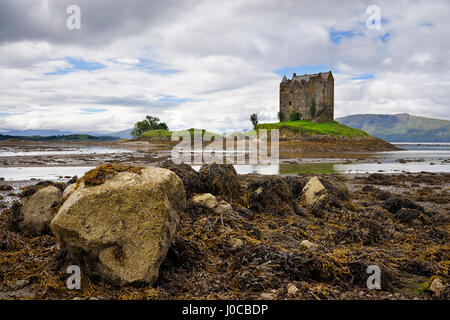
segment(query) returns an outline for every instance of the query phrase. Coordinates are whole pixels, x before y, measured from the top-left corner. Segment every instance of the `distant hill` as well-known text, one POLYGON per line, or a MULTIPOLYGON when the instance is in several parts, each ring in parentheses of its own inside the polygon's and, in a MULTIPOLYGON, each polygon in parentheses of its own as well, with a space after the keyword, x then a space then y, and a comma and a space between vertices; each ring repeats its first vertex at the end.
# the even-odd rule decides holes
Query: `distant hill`
POLYGON ((0 134, 0 140, 4 140, 15 139, 20 140, 43 141, 114 141, 120 139, 119 137, 101 136, 96 136, 80 134, 68 135, 43 136, 20 136, 6 135, 0 134))
POLYGON ((393 115, 383 114, 358 114, 345 117, 337 118, 336 121, 351 127, 359 129, 384 140, 392 142, 450 142, 450 121, 414 116, 407 114, 397 114, 393 115))
POLYGON ((122 131, 114 132, 109 134, 105 134, 106 136, 110 136, 119 137, 123 139, 129 139, 134 138, 131 135, 132 128, 129 129, 123 130, 122 131))
POLYGON ((39 129, 23 130, 18 130, 0 129, 0 134, 4 135, 17 136, 40 136, 45 137, 50 136, 73 135, 79 135, 77 134, 86 135, 97 136, 106 135, 110 135, 108 134, 104 134, 92 132, 83 132, 65 131, 52 129, 46 130, 39 129))

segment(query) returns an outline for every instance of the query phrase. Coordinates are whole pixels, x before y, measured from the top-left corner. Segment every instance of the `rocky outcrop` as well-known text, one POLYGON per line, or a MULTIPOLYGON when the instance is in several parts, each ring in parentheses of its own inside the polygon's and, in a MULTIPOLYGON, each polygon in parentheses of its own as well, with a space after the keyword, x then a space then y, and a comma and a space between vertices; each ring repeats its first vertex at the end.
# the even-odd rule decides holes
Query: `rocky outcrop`
POLYGON ((24 231, 28 232, 33 235, 40 235, 49 231, 49 224, 57 211, 53 208, 58 204, 62 194, 60 190, 54 186, 48 186, 40 189, 30 196, 22 199, 21 202, 20 215, 24 218, 19 224, 19 228, 24 231))
POLYGON ((266 176, 249 184, 248 189, 248 203, 250 209, 256 212, 273 214, 278 215, 283 215, 294 214, 299 212, 288 184, 284 180, 284 179, 278 176, 266 176))
POLYGON ((75 261, 88 275, 105 280, 116 285, 126 285, 144 283, 151 284, 157 279, 160 265, 163 261, 174 236, 179 215, 185 209, 185 193, 182 181, 172 171, 161 168, 143 168, 139 170, 129 170, 107 177, 101 185, 86 186, 82 177, 79 187, 75 189, 63 204, 50 225, 52 231, 58 240, 67 250, 75 261))
POLYGON ((211 164, 205 164, 201 167, 199 171, 200 175, 203 185, 204 192, 209 192, 214 195, 223 197, 226 200, 231 202, 235 201, 239 201, 241 194, 241 187, 239 183, 238 177, 233 165, 229 164, 230 165, 218 164, 215 163, 211 164))

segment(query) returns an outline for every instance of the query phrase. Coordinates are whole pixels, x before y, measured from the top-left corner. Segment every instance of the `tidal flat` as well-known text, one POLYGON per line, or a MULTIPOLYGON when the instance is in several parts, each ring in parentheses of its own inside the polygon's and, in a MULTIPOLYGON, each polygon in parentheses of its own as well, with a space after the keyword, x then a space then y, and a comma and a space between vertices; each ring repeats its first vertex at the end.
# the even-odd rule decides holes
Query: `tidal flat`
MULTIPOLYGON (((335 172, 334 165, 383 163, 384 154, 353 152, 336 153, 327 158, 316 152, 303 157, 282 158, 278 167, 262 172, 260 168, 218 168, 217 174, 229 171, 231 176, 224 180, 217 179, 213 170, 210 182, 197 179, 198 171, 169 162, 170 147, 145 143, 117 143, 80 145, 64 144, 26 145, 27 152, 42 152, 92 149, 88 154, 64 154, 2 155, 0 173, 0 203, 2 210, 0 214, 0 299, 306 299, 449 299, 449 248, 450 177, 447 153, 435 153, 429 158, 422 153, 404 153, 395 157, 392 163, 404 165, 403 170, 388 172, 335 172), (85 171, 71 171, 70 168, 83 168, 87 171, 100 164, 124 163, 136 166, 161 166, 173 170, 183 181, 186 192, 186 209, 180 216, 174 240, 159 271, 159 277, 153 285, 117 286, 82 274, 81 290, 67 290, 67 267, 76 262, 51 232, 33 236, 19 228, 18 202, 44 186, 53 185, 62 190, 79 179, 85 171), (317 205, 309 204, 304 191, 307 184, 315 176, 326 188, 329 196, 317 205), (232 208, 226 214, 199 205, 194 199, 195 194, 209 193, 220 201, 226 201, 232 208), (7 170, 20 167, 41 170, 61 168, 68 171, 54 171, 51 175, 43 173, 35 177, 7 175, 7 170), (381 290, 367 288, 367 267, 377 265, 381 270, 381 290), (434 162, 439 162, 445 170, 441 172, 427 172, 434 162), (427 165, 409 173, 407 164, 427 165), (231 180, 237 187, 232 190, 226 186, 231 180), (395 159, 418 160, 401 163, 395 159), (309 166, 297 172, 300 165, 309 166), (29 161, 38 161, 41 165, 34 165, 29 161), (295 166, 288 171, 285 166, 295 166)), ((25 152, 12 144, 0 146, 4 152, 25 152)))

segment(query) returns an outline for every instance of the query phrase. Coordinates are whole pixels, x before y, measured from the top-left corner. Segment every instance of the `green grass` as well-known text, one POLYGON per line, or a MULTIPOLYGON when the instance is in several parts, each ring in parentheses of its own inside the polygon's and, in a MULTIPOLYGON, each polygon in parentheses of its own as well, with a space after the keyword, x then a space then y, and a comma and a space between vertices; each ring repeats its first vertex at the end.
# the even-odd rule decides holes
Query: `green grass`
POLYGON ((346 137, 352 138, 353 137, 362 137, 369 136, 367 133, 361 130, 352 128, 334 121, 330 121, 321 123, 313 123, 309 120, 299 120, 295 121, 288 121, 276 123, 259 124, 256 129, 264 129, 268 130, 273 129, 280 129, 284 128, 300 133, 304 133, 312 135, 324 135, 346 137))
POLYGON ((160 129, 155 130, 151 130, 144 132, 141 136, 147 137, 160 138, 171 138, 173 134, 174 137, 178 136, 180 137, 185 136, 189 134, 192 136, 194 134, 194 130, 197 130, 197 132, 202 132, 202 136, 206 135, 209 136, 221 137, 221 135, 213 132, 202 129, 201 129, 189 128, 191 129, 176 131, 172 131, 160 129))

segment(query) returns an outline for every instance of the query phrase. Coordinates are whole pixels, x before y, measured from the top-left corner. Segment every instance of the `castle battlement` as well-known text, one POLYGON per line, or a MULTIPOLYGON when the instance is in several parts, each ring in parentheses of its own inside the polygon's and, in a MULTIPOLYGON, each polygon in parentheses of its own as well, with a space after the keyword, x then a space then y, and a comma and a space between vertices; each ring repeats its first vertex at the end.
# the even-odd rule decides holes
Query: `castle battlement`
POLYGON ((284 75, 280 84, 280 110, 282 117, 282 121, 289 120, 290 116, 293 112, 298 112, 300 119, 311 120, 315 122, 322 122, 329 121, 334 119, 334 79, 331 71, 322 73, 298 75, 294 73, 292 79, 288 79, 284 75))

